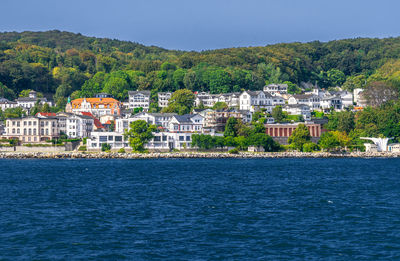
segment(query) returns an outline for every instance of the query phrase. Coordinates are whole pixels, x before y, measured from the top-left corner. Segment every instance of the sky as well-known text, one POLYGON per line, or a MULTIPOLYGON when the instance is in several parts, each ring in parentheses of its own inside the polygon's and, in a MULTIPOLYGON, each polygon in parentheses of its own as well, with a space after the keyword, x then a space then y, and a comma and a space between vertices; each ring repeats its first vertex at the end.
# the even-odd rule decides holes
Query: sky
POLYGON ((37 31, 56 30, 80 33, 88 36, 103 37, 136 42, 146 45, 153 45, 169 49, 195 51, 233 47, 264 46, 270 44, 286 42, 307 42, 316 40, 323 41, 360 37, 400 37, 400 0, 197 0, 80 0, 1 0, 0 9, 0 31, 37 31))

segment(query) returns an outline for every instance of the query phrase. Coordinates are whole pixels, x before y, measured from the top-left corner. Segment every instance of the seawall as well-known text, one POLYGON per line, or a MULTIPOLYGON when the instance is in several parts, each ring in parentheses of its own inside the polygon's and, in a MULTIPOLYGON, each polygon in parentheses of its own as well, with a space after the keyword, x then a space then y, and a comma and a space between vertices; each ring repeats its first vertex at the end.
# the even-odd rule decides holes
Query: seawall
POLYGON ((101 159, 147 159, 170 158, 395 158, 400 157, 400 153, 370 152, 338 153, 319 152, 317 153, 291 152, 259 153, 253 153, 245 152, 237 154, 217 153, 188 152, 170 153, 102 153, 66 152, 29 152, 25 153, 19 152, 0 152, 0 159, 51 159, 74 158, 101 159))

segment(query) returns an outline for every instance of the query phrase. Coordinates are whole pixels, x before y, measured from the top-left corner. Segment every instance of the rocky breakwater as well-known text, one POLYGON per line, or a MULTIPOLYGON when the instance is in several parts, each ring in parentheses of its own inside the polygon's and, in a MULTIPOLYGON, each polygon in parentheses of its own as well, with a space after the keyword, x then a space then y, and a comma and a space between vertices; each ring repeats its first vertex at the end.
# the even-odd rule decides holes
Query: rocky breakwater
POLYGON ((400 157, 400 153, 376 152, 364 152, 342 153, 316 152, 318 153, 290 152, 264 153, 256 153, 244 152, 237 154, 206 152, 193 152, 161 153, 108 153, 98 152, 94 153, 74 152, 57 152, 53 153, 47 152, 31 152, 27 153, 19 152, 0 152, 0 158, 7 159, 67 159, 81 158, 90 159, 146 159, 169 158, 247 158, 378 158, 376 157, 389 158, 400 157))

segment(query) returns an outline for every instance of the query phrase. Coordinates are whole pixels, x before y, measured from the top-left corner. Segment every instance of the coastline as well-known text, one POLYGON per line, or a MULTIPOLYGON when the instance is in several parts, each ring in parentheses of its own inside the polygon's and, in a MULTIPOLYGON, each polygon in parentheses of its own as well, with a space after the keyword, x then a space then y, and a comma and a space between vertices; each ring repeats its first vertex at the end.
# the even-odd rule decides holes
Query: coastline
POLYGON ((83 152, 8 152, 0 152, 0 159, 161 159, 198 158, 208 158, 212 159, 225 158, 236 158, 240 159, 251 158, 261 159, 266 158, 396 158, 400 157, 400 153, 376 152, 363 152, 341 153, 318 152, 314 153, 300 152, 284 152, 256 153, 244 152, 236 154, 209 152, 181 152, 159 153, 115 153, 95 152, 93 153, 83 152))

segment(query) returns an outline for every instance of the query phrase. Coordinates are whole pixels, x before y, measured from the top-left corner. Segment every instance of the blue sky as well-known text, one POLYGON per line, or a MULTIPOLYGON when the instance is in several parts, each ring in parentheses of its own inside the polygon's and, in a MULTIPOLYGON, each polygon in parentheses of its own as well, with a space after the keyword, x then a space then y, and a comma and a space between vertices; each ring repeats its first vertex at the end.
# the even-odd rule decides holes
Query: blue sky
POLYGON ((147 45, 154 45, 170 49, 193 50, 203 50, 230 47, 261 46, 274 43, 287 42, 306 42, 316 40, 324 41, 347 38, 362 37, 381 37, 400 36, 400 1, 396 0, 250 0, 203 0, 199 1, 187 0, 108 0, 67 0, 2 0, 0 7, 0 31, 40 31, 56 29, 63 31, 69 31, 91 36, 113 38, 137 42, 147 45))

